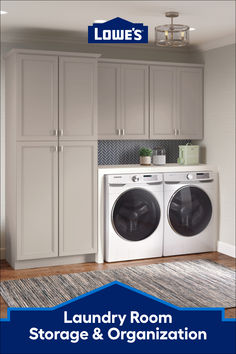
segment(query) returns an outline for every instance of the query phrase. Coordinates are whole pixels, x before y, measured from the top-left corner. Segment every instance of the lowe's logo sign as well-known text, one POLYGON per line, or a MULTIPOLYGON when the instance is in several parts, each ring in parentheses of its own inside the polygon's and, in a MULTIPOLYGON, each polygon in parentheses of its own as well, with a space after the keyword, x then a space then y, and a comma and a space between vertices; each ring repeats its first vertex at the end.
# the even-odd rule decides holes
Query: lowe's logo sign
POLYGON ((88 26, 88 43, 148 43, 148 26, 145 26, 141 23, 133 23, 129 21, 123 19, 118 17, 103 23, 95 23, 91 26, 88 26))

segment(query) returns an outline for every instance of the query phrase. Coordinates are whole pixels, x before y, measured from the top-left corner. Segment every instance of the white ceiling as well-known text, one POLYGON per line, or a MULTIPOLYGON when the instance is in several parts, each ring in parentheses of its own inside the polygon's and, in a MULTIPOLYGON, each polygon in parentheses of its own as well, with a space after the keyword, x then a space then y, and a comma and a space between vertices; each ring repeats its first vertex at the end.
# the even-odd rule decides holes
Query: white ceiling
POLYGON ((109 20, 118 16, 133 22, 141 22, 149 26, 149 41, 151 45, 154 40, 154 27, 162 24, 169 23, 169 19, 165 18, 165 12, 170 10, 179 11, 180 17, 174 22, 188 25, 197 29, 190 32, 190 40, 192 45, 202 48, 209 46, 216 47, 220 44, 229 44, 235 42, 235 1, 192 1, 187 1, 2 1, 1 9, 9 13, 1 16, 2 35, 4 40, 11 40, 15 37, 23 36, 25 38, 36 39, 43 36, 45 40, 49 39, 66 40, 87 41, 87 28, 96 20, 109 20))

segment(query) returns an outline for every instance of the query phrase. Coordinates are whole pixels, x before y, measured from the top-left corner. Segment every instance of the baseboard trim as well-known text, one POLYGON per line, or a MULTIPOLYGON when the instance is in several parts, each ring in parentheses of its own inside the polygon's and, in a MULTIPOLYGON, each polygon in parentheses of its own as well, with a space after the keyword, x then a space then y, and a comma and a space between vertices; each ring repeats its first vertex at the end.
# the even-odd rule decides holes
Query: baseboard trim
POLYGON ((231 257, 236 258, 236 246, 220 241, 218 241, 217 246, 217 251, 221 253, 225 254, 231 257))

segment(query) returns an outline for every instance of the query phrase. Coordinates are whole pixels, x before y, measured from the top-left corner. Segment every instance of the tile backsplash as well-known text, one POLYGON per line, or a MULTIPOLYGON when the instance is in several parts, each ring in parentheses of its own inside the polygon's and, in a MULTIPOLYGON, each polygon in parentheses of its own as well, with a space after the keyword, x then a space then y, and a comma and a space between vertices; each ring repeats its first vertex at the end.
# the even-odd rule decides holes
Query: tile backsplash
POLYGON ((111 165, 134 164, 139 164, 139 149, 142 147, 146 147, 152 149, 152 150, 157 147, 163 147, 166 151, 166 155, 167 163, 173 163, 177 162, 178 154, 178 146, 186 144, 192 141, 190 140, 98 140, 98 165, 111 165))

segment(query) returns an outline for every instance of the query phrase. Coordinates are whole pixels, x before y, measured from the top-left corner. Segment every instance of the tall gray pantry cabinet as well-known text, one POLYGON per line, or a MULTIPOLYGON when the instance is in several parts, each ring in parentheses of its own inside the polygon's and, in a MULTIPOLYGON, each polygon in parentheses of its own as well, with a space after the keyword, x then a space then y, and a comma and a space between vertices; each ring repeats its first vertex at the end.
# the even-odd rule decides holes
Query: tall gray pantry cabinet
POLYGON ((97 178, 97 61, 98 54, 81 54, 24 50, 13 50, 7 55, 6 62, 6 185, 6 219, 7 259, 14 268, 28 267, 32 266, 31 259, 35 266, 42 265, 43 260, 47 260, 46 264, 62 264, 68 257, 67 262, 75 262, 79 260, 80 255, 96 254, 97 196, 96 190, 97 178))

